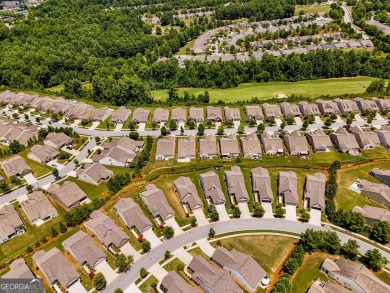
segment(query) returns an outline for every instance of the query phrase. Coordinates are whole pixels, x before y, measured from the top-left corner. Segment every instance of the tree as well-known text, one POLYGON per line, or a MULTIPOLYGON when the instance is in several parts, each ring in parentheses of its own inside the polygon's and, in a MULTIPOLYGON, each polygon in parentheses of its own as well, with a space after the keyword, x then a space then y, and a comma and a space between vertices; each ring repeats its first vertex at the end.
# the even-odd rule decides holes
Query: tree
POLYGON ((224 128, 222 124, 218 127, 217 131, 217 135, 223 135, 224 133, 224 128))
POLYGON ((164 229, 163 234, 165 237, 165 238, 169 239, 173 237, 174 235, 174 230, 172 226, 166 226, 164 229))
POLYGON ((241 214, 241 211, 239 207, 237 205, 233 210, 233 217, 235 218, 239 218, 241 214))
POLYGON ((366 221, 363 215, 359 213, 353 212, 349 214, 349 215, 346 222, 347 227, 352 231, 359 233, 363 231, 366 224, 366 221))
POLYGON ((30 246, 27 246, 26 252, 29 253, 31 253, 33 250, 34 249, 30 246))
POLYGON ((324 123, 325 126, 330 127, 331 126, 333 122, 331 118, 327 118, 325 122, 324 123))
POLYGON ((385 221, 378 221, 380 222, 375 222, 373 225, 371 236, 374 240, 379 242, 383 244, 387 244, 390 240, 390 226, 389 222, 385 221))
POLYGON ((301 211, 300 220, 304 222, 308 222, 310 218, 310 214, 306 209, 302 209, 301 211))
POLYGON ((200 123, 197 130, 198 130, 197 134, 199 135, 197 136, 203 136, 205 132, 205 127, 204 123, 200 123))
POLYGON ((349 239, 348 241, 341 246, 341 253, 345 258, 356 261, 359 253, 358 248, 360 247, 357 242, 356 240, 349 239))
POLYGON ((195 121, 192 119, 191 119, 188 121, 188 125, 191 130, 195 129, 196 125, 195 121))
POLYGON ((99 272, 94 276, 93 281, 95 288, 100 291, 101 290, 105 288, 107 282, 104 276, 101 272, 99 272))
POLYGON ((280 124, 280 129, 284 130, 283 129, 285 128, 286 124, 284 121, 280 124))
POLYGON ((172 256, 169 250, 166 250, 164 254, 164 259, 166 260, 170 258, 172 256))
POLYGON ((58 236, 58 230, 56 228, 52 227, 51 228, 50 233, 50 237, 54 238, 58 236))
POLYGON ((162 126, 160 130, 162 136, 166 136, 168 133, 168 132, 165 126, 162 126))
POLYGON ((12 154, 15 154, 20 152, 24 150, 25 148, 24 146, 19 143, 19 141, 15 140, 14 140, 9 144, 9 148, 12 154))
POLYGON ((280 218, 284 217, 285 211, 283 208, 282 204, 279 203, 277 206, 277 207, 275 211, 275 216, 278 218, 280 218))
POLYGON ((129 123, 129 128, 132 132, 133 131, 136 129, 136 125, 135 122, 131 121, 129 123))
POLYGON ((239 128, 238 126, 238 131, 236 131, 240 134, 244 134, 245 132, 245 128, 244 124, 240 123, 239 128))
POLYGON ((184 129, 182 125, 180 128, 180 133, 183 137, 184 131, 184 129))
POLYGON ((66 232, 67 230, 66 226, 61 222, 60 222, 59 226, 59 230, 62 234, 66 232))
POLYGON ((296 259, 294 258, 290 258, 285 264, 283 270, 287 273, 291 275, 298 269, 299 265, 296 259))
POLYGON ((197 221, 195 217, 192 217, 191 220, 191 226, 194 227, 197 225, 197 221))
POLYGON ((119 273, 126 271, 130 269, 132 264, 134 260, 132 255, 127 256, 127 257, 123 254, 121 254, 115 258, 115 264, 118 268, 119 273))
POLYGON ((120 288, 116 288, 114 291, 114 293, 123 293, 123 290, 120 288))
POLYGON ((259 123, 257 127, 257 134, 260 135, 265 131, 265 127, 264 123, 259 123))
POLYGON ((52 171, 52 175, 56 178, 60 177, 59 176, 59 170, 57 168, 53 168, 52 171))
POLYGON ((26 191, 27 189, 28 193, 32 192, 33 188, 33 186, 29 184, 26 185, 26 191))
POLYGON ((371 250, 367 250, 365 254, 362 258, 364 264, 370 269, 374 271, 378 271, 388 263, 387 259, 381 255, 378 249, 375 249, 371 250))
POLYGON ((139 133, 134 131, 133 131, 129 133, 129 138, 133 139, 134 140, 138 140, 139 136, 139 133))
POLYGON ((140 274, 141 278, 145 278, 149 273, 143 266, 140 270, 140 274))
POLYGON ((214 237, 216 233, 214 229, 212 228, 210 228, 209 231, 209 235, 210 237, 214 237))
POLYGON ((260 218, 264 216, 265 212, 264 208, 262 206, 259 202, 255 202, 253 210, 253 215, 254 217, 258 217, 260 218))
POLYGON ((219 221, 219 214, 216 210, 210 213, 210 219, 214 222, 219 221))
POLYGON ((144 253, 149 252, 151 249, 151 245, 149 241, 145 240, 144 242, 143 240, 141 247, 144 253))
POLYGON ((172 130, 176 130, 177 128, 177 124, 176 120, 172 119, 169 121, 169 129, 172 130))
POLYGON ((155 121, 153 121, 151 126, 154 131, 158 126, 157 122, 155 121))

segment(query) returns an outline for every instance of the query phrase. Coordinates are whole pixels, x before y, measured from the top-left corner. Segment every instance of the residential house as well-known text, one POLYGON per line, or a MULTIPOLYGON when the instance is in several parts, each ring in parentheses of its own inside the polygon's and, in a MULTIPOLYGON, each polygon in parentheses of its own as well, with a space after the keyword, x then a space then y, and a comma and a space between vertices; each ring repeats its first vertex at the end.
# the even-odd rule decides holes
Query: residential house
POLYGON ((44 140, 44 144, 52 147, 58 149, 60 149, 67 146, 71 146, 73 143, 73 139, 66 135, 65 133, 61 132, 57 133, 53 132, 50 132, 46 137, 44 140))
POLYGON ((277 105, 265 103, 262 106, 263 111, 265 118, 269 118, 271 117, 278 118, 282 118, 283 116, 280 107, 277 105))
POLYGON ((376 132, 372 132, 371 130, 364 130, 357 126, 355 126, 351 128, 351 132, 355 137, 361 149, 371 149, 381 145, 380 139, 379 138, 376 132))
POLYGON ((237 157, 240 155, 240 152, 238 143, 236 135, 232 133, 233 134, 230 134, 226 137, 221 138, 219 142, 220 144, 220 150, 222 158, 226 158, 237 157))
POLYGON ((50 194, 52 196, 58 201, 67 209, 71 209, 80 204, 87 199, 86 193, 75 183, 71 181, 65 181, 61 186, 57 183, 51 184, 47 190, 50 194))
POLYGON ((241 120, 240 111, 238 108, 232 108, 226 107, 224 108, 225 120, 235 121, 239 121, 241 120))
POLYGON ((240 138, 242 150, 244 158, 248 158, 257 159, 261 158, 262 154, 261 146, 260 141, 257 136, 256 133, 252 133, 248 135, 240 138))
POLYGON ((289 153, 293 156, 307 156, 309 155, 309 151, 307 143, 305 136, 302 136, 298 131, 294 131, 289 135, 285 135, 283 138, 284 142, 289 153))
POLYGON ((243 291, 229 276, 229 274, 223 270, 219 269, 206 261, 202 256, 198 255, 193 257, 188 267, 193 273, 190 278, 199 285, 205 292, 212 293, 242 293, 243 291))
POLYGON ((375 102, 381 111, 389 111, 390 109, 390 100, 388 99, 384 99, 372 98, 373 102, 374 100, 375 102))
POLYGON ((362 208, 358 206, 354 207, 351 212, 359 213, 363 215, 366 220, 367 224, 372 226, 375 222, 382 221, 386 221, 390 223, 390 212, 388 209, 370 206, 366 206, 362 208))
POLYGON ((198 293, 200 292, 186 282, 176 271, 171 271, 162 279, 160 287, 163 292, 170 293, 198 293))
POLYGON ((106 215, 99 210, 94 210, 90 216, 91 220, 88 221, 85 225, 102 243, 108 250, 112 246, 118 248, 122 247, 129 242, 129 238, 126 233, 121 230, 114 222, 111 218, 106 215))
POLYGON ((154 218, 159 218, 163 221, 167 220, 175 215, 173 210, 168 203, 162 190, 158 188, 153 184, 148 184, 146 187, 144 192, 140 193, 141 198, 145 204, 149 209, 154 218))
POLYGON ((252 120, 260 120, 264 119, 264 115, 262 111, 261 107, 256 105, 257 106, 245 106, 244 110, 246 115, 246 119, 247 121, 252 120))
POLYGON ((225 204, 226 200, 226 199, 222 190, 221 184, 219 178, 219 177, 215 172, 211 171, 208 172, 203 174, 200 174, 200 184, 203 190, 206 199, 210 200, 214 205, 225 204))
POLYGON ((168 136, 164 138, 160 138, 157 142, 157 146, 156 150, 155 157, 158 160, 167 160, 172 159, 174 158, 175 146, 176 138, 173 136, 168 136))
POLYGON ((281 110, 285 117, 290 116, 298 117, 301 116, 301 112, 298 105, 294 104, 291 104, 287 102, 282 102, 280 105, 281 110))
POLYGON ((360 113, 360 111, 355 101, 351 100, 337 98, 337 99, 334 100, 337 104, 341 114, 347 113, 345 114, 354 113, 360 113))
POLYGON ((268 155, 283 155, 284 153, 283 140, 279 137, 273 133, 271 133, 265 132, 261 134, 261 140, 264 150, 264 152, 268 155))
POLYGON ((217 156, 217 150, 216 137, 213 135, 208 135, 204 137, 206 138, 200 138, 199 141, 199 157, 202 158, 206 158, 210 159, 218 157, 217 156))
POLYGON ((90 118, 90 120, 96 122, 101 122, 105 120, 111 115, 112 111, 112 110, 107 107, 103 107, 101 108, 93 109, 90 118))
POLYGON ((257 198, 259 202, 268 202, 272 203, 273 201, 273 194, 271 186, 271 181, 269 173, 267 169, 260 167, 258 167, 251 169, 252 188, 253 194, 258 197, 257 198))
POLYGON ((78 179, 89 183, 95 185, 99 185, 101 181, 106 181, 112 177, 113 175, 113 171, 108 169, 101 164, 99 163, 95 163, 91 164, 88 164, 83 167, 85 168, 78 169, 76 173, 78 179))
POLYGON ((350 293, 351 291, 341 286, 330 281, 326 281, 324 284, 320 279, 316 279, 312 284, 308 290, 307 293, 350 293))
POLYGON ((178 195, 182 204, 188 206, 192 212, 193 211, 199 208, 203 208, 203 203, 200 198, 198 193, 196 187, 189 177, 184 177, 182 176, 180 177, 174 181, 174 188, 178 195))
POLYGON ((20 235, 24 233, 24 224, 19 215, 15 209, 13 205, 9 205, 5 204, 0 209, 0 244, 5 242, 16 236, 20 235))
POLYGON ((1 279, 35 279, 35 278, 34 274, 33 274, 23 258, 20 258, 15 260, 9 265, 10 270, 1 277, 1 279))
POLYGON ((127 121, 131 114, 131 110, 130 109, 126 109, 126 107, 122 106, 115 110, 113 111, 111 117, 110 121, 113 123, 118 124, 123 124, 127 121))
POLYGON ((305 101, 299 101, 298 104, 300 110, 303 116, 306 117, 312 115, 317 116, 321 115, 321 113, 319 109, 317 104, 311 103, 309 103, 305 101))
POLYGON ((27 165, 22 157, 18 155, 12 157, 1 162, 0 163, 1 167, 8 177, 9 178, 13 176, 22 177, 28 174, 32 173, 32 169, 27 165))
POLYGON ((131 121, 137 124, 142 123, 147 123, 148 121, 149 116, 150 112, 149 110, 145 110, 141 108, 137 108, 133 113, 133 116, 131 121))
POLYGON ((59 155, 59 151, 56 149, 48 145, 34 145, 31 149, 27 156, 30 159, 38 162, 42 164, 46 164, 51 161, 56 159, 59 155))
POLYGON ((57 211, 43 192, 39 190, 36 190, 29 194, 27 200, 21 202, 20 205, 26 215, 30 221, 33 225, 39 224, 47 221, 58 216, 57 211))
POLYGON ((384 184, 380 183, 373 183, 366 180, 360 180, 359 185, 360 190, 362 195, 388 208, 390 208, 390 187, 384 184))
POLYGON ((344 128, 340 127, 338 130, 333 133, 330 134, 330 136, 331 140, 337 149, 341 152, 346 153, 357 154, 360 150, 359 144, 358 143, 354 135, 347 132, 344 128))
POLYGON ((92 158, 93 162, 95 163, 99 162, 100 164, 114 166, 125 167, 129 165, 135 158, 136 157, 136 153, 134 151, 128 150, 127 151, 122 148, 118 147, 115 147, 117 146, 106 149, 105 149, 99 154, 95 154, 92 158))
POLYGON ((306 208, 315 209, 322 211, 325 209, 325 199, 326 177, 322 172, 318 172, 313 175, 306 175, 306 181, 304 193, 304 200, 306 208))
POLYGON ((113 147, 117 147, 129 153, 133 153, 142 150, 144 146, 144 141, 142 140, 134 140, 126 136, 121 136, 123 137, 116 137, 112 138, 109 142, 104 142, 103 147, 105 150, 113 147))
POLYGON ((221 122, 223 119, 222 115, 222 111, 220 107, 218 107, 208 106, 206 110, 207 116, 207 121, 211 121, 215 123, 216 122, 221 122))
POLYGON ((356 103, 359 109, 362 113, 366 113, 371 111, 375 111, 379 112, 380 110, 379 106, 377 104, 374 100, 363 100, 362 98, 358 97, 353 99, 356 103))
POLYGON ((186 123, 187 121, 187 113, 186 109, 181 109, 183 108, 179 107, 172 110, 172 112, 171 119, 176 121, 178 124, 181 123, 186 123))
POLYGON ((204 112, 203 108, 201 108, 191 107, 189 113, 189 117, 195 121, 197 123, 203 123, 205 122, 204 117, 204 112))
POLYGON ((298 202, 297 181, 297 176, 295 172, 291 171, 280 171, 278 177, 278 196, 281 197, 283 202, 287 205, 289 205, 298 206, 298 202))
POLYGON ((377 131, 377 134, 381 143, 386 149, 390 150, 390 126, 385 125, 383 126, 382 126, 380 130, 377 131))
POLYGON ((326 101, 319 99, 315 101, 322 115, 327 116, 331 115, 332 114, 340 114, 340 111, 336 102, 332 101, 326 101))
POLYGON ((324 272, 332 278, 344 286, 350 289, 354 292, 390 292, 390 286, 383 282, 362 264, 354 262, 354 261, 342 258, 340 258, 335 261, 327 258, 323 263, 320 268, 324 272))
POLYGON ((230 171, 226 170, 224 174, 226 183, 227 185, 228 194, 230 198, 234 197, 236 203, 244 202, 248 202, 249 198, 247 190, 245 184, 244 177, 239 166, 232 166, 230 171))
POLYGON ((79 275, 77 272, 66 259, 58 248, 55 247, 45 252, 43 249, 35 253, 32 258, 36 265, 43 274, 47 282, 52 286, 56 285, 58 283, 64 288, 68 288, 75 283, 80 279, 79 275))
POLYGON ((313 130, 306 132, 306 136, 307 140, 312 148, 313 152, 329 152, 333 149, 333 145, 329 136, 325 134, 324 133, 321 129, 315 129, 317 130, 313 130))
POLYGON ((195 136, 191 135, 186 138, 180 138, 178 139, 178 143, 177 158, 178 162, 188 162, 192 159, 195 159, 196 155, 196 143, 195 136))
POLYGON ((153 119, 152 121, 158 124, 165 124, 168 122, 169 116, 169 111, 165 109, 161 108, 156 108, 153 114, 153 119))
POLYGON ((148 218, 145 215, 138 204, 137 204, 130 198, 121 198, 114 206, 114 208, 120 217, 126 225, 130 230, 136 228, 140 234, 152 228, 152 224, 148 218))
POLYGON ((389 186, 390 186, 390 170, 382 170, 378 168, 373 168, 370 173, 372 176, 381 182, 389 186))
POLYGON ((212 260, 231 275, 250 292, 255 292, 257 288, 261 285, 262 280, 267 277, 265 271, 250 255, 243 253, 239 251, 234 248, 229 251, 224 246, 219 246, 214 252, 212 256, 212 260))
POLYGON ((35 125, 27 126, 23 123, 21 122, 17 122, 19 123, 9 123, 5 125, 2 125, 2 128, 0 134, 0 139, 3 144, 9 146, 10 143, 14 141, 18 141, 20 144, 25 146, 27 145, 29 141, 36 138, 38 133, 37 128, 35 125))
POLYGON ((71 255, 72 255, 79 265, 83 267, 88 265, 94 269, 97 265, 106 260, 106 256, 104 252, 98 247, 86 233, 82 231, 78 231, 78 232, 74 234, 62 242, 62 244, 71 255))

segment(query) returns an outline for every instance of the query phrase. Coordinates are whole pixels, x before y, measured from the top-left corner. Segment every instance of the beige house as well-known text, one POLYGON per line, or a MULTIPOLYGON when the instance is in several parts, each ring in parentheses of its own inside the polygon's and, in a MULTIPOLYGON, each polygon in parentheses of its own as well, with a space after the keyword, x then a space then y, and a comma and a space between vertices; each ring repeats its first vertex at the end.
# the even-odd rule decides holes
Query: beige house
POLYGON ((176 138, 173 136, 168 136, 164 138, 160 138, 157 142, 155 157, 156 160, 165 160, 174 159, 175 152, 176 138))
POLYGON ((191 135, 186 138, 179 138, 178 141, 177 158, 178 162, 188 162, 192 159, 196 159, 196 143, 195 136, 191 135))
POLYGON ((278 118, 282 118, 283 116, 283 115, 279 106, 277 105, 265 103, 262 106, 262 108, 265 118, 269 118, 271 117, 278 118))
POLYGON ((112 110, 107 107, 103 107, 98 109, 93 109, 90 117, 91 121, 100 122, 101 122, 105 120, 109 117, 112 112, 112 110))
POLYGON ((388 209, 375 207, 366 205, 366 206, 362 208, 358 206, 356 206, 350 211, 352 212, 359 213, 363 215, 366 220, 367 225, 372 225, 376 222, 381 221, 386 221, 390 223, 390 212, 388 209))
POLYGON ((377 103, 373 100, 365 100, 359 97, 355 98, 354 99, 359 109, 362 113, 365 113, 367 111, 375 111, 379 112, 380 110, 380 109, 377 103))
POLYGON ((44 144, 50 146, 54 148, 59 149, 63 148, 63 147, 72 145, 73 141, 74 140, 65 134, 66 133, 58 132, 60 133, 50 132, 46 137, 44 141, 44 144))
POLYGON ((340 114, 340 111, 336 102, 332 101, 326 101, 319 99, 315 101, 322 115, 327 116, 331 115, 332 114, 340 114))
POLYGON ((333 149, 333 145, 329 136, 325 134, 324 133, 321 129, 315 129, 317 130, 313 130, 306 132, 306 136, 307 140, 312 148, 313 152, 329 152, 333 149))
POLYGON ((203 174, 200 174, 200 184, 203 190, 206 199, 211 201, 214 205, 223 204, 225 204, 226 200, 224 193, 223 193, 219 177, 215 172, 211 171, 208 172, 203 174))
POLYGON ((365 130, 357 126, 355 126, 351 128, 351 132, 355 137, 361 149, 371 149, 381 145, 381 143, 377 133, 367 129, 365 130))
POLYGON ((43 192, 39 190, 36 190, 29 194, 27 200, 21 202, 20 205, 24 212, 27 216, 31 223, 34 225, 40 224, 58 216, 57 211, 43 192))
POLYGON ((358 183, 362 195, 367 197, 372 200, 388 208, 390 208, 390 187, 384 184, 378 183, 373 183, 366 180, 360 180, 359 185, 358 183))
POLYGON ((358 143, 354 135, 347 132, 344 128, 340 127, 338 130, 333 133, 330 134, 330 136, 331 140, 337 149, 341 152, 346 153, 350 153, 355 154, 360 152, 360 148, 358 143))
POLYGON ((225 137, 221 138, 219 142, 220 143, 220 147, 221 157, 224 158, 238 157, 240 155, 240 151, 239 146, 236 135, 232 133, 225 137))
POLYGON ((189 111, 189 117, 192 119, 197 123, 204 123, 205 121, 204 116, 204 112, 203 108, 201 108, 191 107, 189 111))
POLYGON ((240 121, 241 119, 240 110, 237 108, 232 108, 226 107, 224 108, 225 120, 236 121, 240 121))
POLYGON ((217 153, 217 148, 216 137, 213 135, 208 135, 204 138, 200 138, 199 141, 199 158, 207 158, 209 159, 216 158, 218 154, 217 153))
POLYGON ((375 102, 381 111, 383 111, 390 110, 390 100, 388 99, 384 99, 372 98, 373 102, 374 100, 375 102))
POLYGON ((382 126, 380 130, 377 131, 377 134, 381 143, 386 149, 390 150, 390 126, 382 126))
POLYGON ((114 172, 110 170, 103 166, 102 164, 98 163, 94 163, 92 164, 88 164, 84 166, 84 169, 80 168, 82 169, 77 170, 76 175, 77 173, 77 178, 81 180, 89 183, 95 185, 99 185, 102 181, 106 181, 112 177, 114 172))
POLYGON ((129 165, 135 158, 136 157, 136 153, 135 152, 131 150, 127 150, 120 147, 115 146, 103 150, 100 154, 95 154, 92 159, 96 164, 98 162, 103 165, 114 166, 125 167, 129 165))
POLYGON ((140 234, 152 228, 152 224, 142 211, 139 205, 134 202, 131 198, 122 198, 114 205, 114 209, 115 209, 119 216, 130 230, 136 228, 140 234))
POLYGON ((16 236, 20 235, 24 233, 24 224, 19 215, 15 209, 13 205, 4 205, 4 206, 0 208, 0 244, 1 244, 7 241, 16 236))
POLYGON ((324 283, 319 279, 318 279, 314 281, 308 290, 307 293, 350 293, 351 291, 345 288, 330 281, 328 281, 324 283))
POLYGON ((283 138, 284 142, 289 153, 293 156, 307 156, 309 155, 309 151, 307 143, 305 136, 302 136, 298 131, 294 131, 289 135, 285 135, 283 138))
POLYGON ((153 117, 153 122, 154 122, 158 124, 165 124, 168 122, 169 116, 169 111, 165 109, 161 108, 157 108, 154 110, 153 117))
POLYGON ((4 279, 33 279, 35 278, 34 274, 33 274, 23 258, 21 258, 14 260, 9 267, 11 269, 0 278, 4 279))
POLYGON ((218 107, 208 106, 206 110, 207 116, 207 121, 217 122, 221 122, 223 119, 222 115, 222 111, 220 107, 218 107))
POLYGON ((87 195, 76 183, 69 181, 65 181, 62 185, 56 184, 58 183, 51 184, 47 190, 50 194, 52 196, 63 205, 67 209, 71 209, 80 204, 87 199, 87 195))
POLYGON ((33 160, 42 164, 46 164, 51 161, 56 159, 59 155, 59 151, 56 149, 50 146, 46 145, 34 145, 31 149, 27 156, 29 159, 33 160))
POLYGON ((284 204, 289 205, 298 206, 298 201, 299 203, 298 197, 297 184, 297 176, 295 172, 291 171, 280 171, 278 177, 278 195, 282 200, 284 204))
POLYGON ((32 173, 32 169, 26 164, 23 158, 18 155, 12 157, 1 162, 0 163, 1 167, 8 177, 9 178, 13 176, 22 177, 30 173, 32 173))
POLYGON ((261 134, 261 140, 264 150, 264 152, 268 155, 283 155, 284 153, 283 140, 279 137, 276 135, 272 133, 265 132, 261 134))
POLYGON ((322 211, 325 209, 325 199, 326 177, 322 172, 318 172, 313 175, 306 175, 306 181, 304 193, 304 205, 306 208, 315 209, 322 211))
POLYGON ((344 99, 341 99, 338 98, 334 100, 338 106, 339 109, 341 114, 347 113, 360 113, 360 111, 355 101, 351 100, 344 99))
POLYGON ((169 292, 176 293, 198 293, 200 292, 186 282, 179 274, 174 271, 170 271, 162 280, 161 282, 160 289, 164 292, 171 293, 169 292))
POLYGON ((264 119, 264 115, 260 106, 245 106, 244 110, 246 115, 246 119, 247 121, 252 120, 260 120, 264 119))
POLYGON ((226 170, 224 174, 228 192, 230 198, 234 198, 237 204, 238 203, 243 202, 247 202, 249 201, 249 197, 245 184, 244 177, 239 166, 233 166, 232 165, 231 170, 226 170))
POLYGON ((282 102, 280 105, 281 110, 285 117, 290 116, 296 116, 298 117, 302 115, 300 110, 299 106, 295 104, 291 104, 287 102, 282 102))
POLYGON ((378 168, 373 168, 370 173, 373 177, 377 179, 381 182, 389 186, 390 186, 390 170, 382 170, 378 168))
POLYGON ((117 147, 127 152, 136 152, 142 150, 144 146, 144 141, 142 140, 134 140, 126 136, 121 136, 123 137, 116 137, 112 138, 109 142, 104 142, 103 147, 105 150, 113 147, 117 147))
POLYGON ((176 121, 178 123, 183 122, 181 123, 186 123, 187 121, 187 113, 186 109, 184 109, 180 107, 179 107, 172 110, 171 119, 176 121))
POLYGON ((298 104, 300 110, 303 116, 306 116, 304 117, 311 115, 317 116, 321 115, 321 113, 317 105, 317 104, 312 103, 308 103, 305 101, 299 101, 298 104))
POLYGON ((182 177, 180 177, 174 181, 174 188, 178 195, 182 204, 188 206, 192 212, 193 211, 199 208, 203 208, 203 203, 201 199, 200 198, 195 185, 194 184, 190 179, 191 178, 180 176, 182 177))
POLYGON ((159 218, 163 221, 167 220, 175 215, 173 210, 168 203, 162 190, 157 188, 154 184, 150 184, 146 186, 146 187, 144 192, 140 193, 141 198, 150 211, 154 218, 159 218))
POLYGON ((257 198, 259 202, 268 202, 272 203, 274 199, 274 198, 271 186, 271 181, 269 173, 267 169, 260 167, 259 167, 251 169, 251 173, 252 189, 253 193, 257 198))
POLYGON ((141 108, 138 108, 134 111, 133 116, 131 121, 137 124, 142 123, 147 123, 149 118, 150 112, 149 110, 145 110, 141 108))
POLYGON ((130 109, 126 109, 126 107, 122 106, 117 109, 118 110, 113 111, 111 117, 110 121, 113 123, 118 124, 123 124, 127 121, 131 114, 131 110, 130 109))
POLYGON ((262 154, 261 146, 260 141, 257 136, 256 133, 252 133, 248 135, 240 138, 242 151, 243 155, 244 158, 248 158, 257 159, 261 158, 262 154))

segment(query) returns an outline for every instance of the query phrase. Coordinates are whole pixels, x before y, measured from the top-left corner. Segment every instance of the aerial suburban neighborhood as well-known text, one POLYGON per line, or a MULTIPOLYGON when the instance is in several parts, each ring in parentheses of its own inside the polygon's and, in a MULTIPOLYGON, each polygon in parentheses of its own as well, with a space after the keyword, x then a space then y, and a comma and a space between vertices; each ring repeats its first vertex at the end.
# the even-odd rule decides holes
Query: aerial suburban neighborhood
POLYGON ((21 292, 86 293, 283 293, 390 292, 390 11, 390 1, 280 0, 210 1, 194 0, 118 1, 52 0, 0 1, 0 291, 17 285, 21 292))

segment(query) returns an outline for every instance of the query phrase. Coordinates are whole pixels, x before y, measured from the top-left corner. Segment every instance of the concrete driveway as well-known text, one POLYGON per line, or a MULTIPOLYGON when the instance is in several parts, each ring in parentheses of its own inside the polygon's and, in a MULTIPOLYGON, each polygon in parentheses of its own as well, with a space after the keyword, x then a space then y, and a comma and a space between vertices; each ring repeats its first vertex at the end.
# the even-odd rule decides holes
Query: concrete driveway
POLYGON ((162 266, 158 264, 160 263, 157 263, 151 267, 150 270, 151 274, 156 277, 159 281, 163 281, 162 280, 168 273, 165 269, 161 267, 162 266))
POLYGON ((183 231, 178 224, 175 219, 176 218, 171 218, 166 221, 165 220, 166 226, 170 226, 174 229, 175 233, 175 237, 176 236, 180 234, 184 232, 183 231))
POLYGON ((159 245, 161 244, 161 242, 160 240, 153 231, 152 229, 148 229, 147 231, 143 232, 143 234, 144 238, 148 240, 151 244, 151 247, 154 248, 159 245))
POLYGON ((219 216, 219 221, 225 221, 230 219, 226 210, 225 205, 215 205, 217 212, 218 210, 219 216))
POLYGON ((135 284, 130 285, 125 291, 124 289, 124 293, 141 293, 143 292, 139 289, 138 288, 135 284))
POLYGON ((319 116, 315 116, 315 123, 318 124, 322 124, 323 122, 319 116))
POLYGON ((262 207, 263 207, 265 211, 264 218, 274 218, 272 207, 272 203, 264 202, 262 203, 262 207))
POLYGON ((364 121, 364 119, 358 114, 355 115, 355 120, 358 121, 364 121))
POLYGON ((251 213, 250 215, 248 204, 246 203, 238 203, 238 207, 239 207, 241 211, 241 215, 240 218, 245 218, 243 219, 251 218, 251 213))
POLYGON ((208 238, 205 238, 201 239, 196 242, 201 250, 207 255, 210 257, 212 256, 216 249, 212 246, 210 244, 207 239, 208 238))
POLYGON ((82 120, 78 120, 76 119, 73 124, 69 125, 72 127, 76 127, 81 121, 82 120))
POLYGON ((134 259, 134 261, 137 261, 142 255, 137 251, 135 249, 130 243, 126 243, 125 245, 120 248, 120 250, 123 254, 127 256, 132 255, 134 259))
POLYGON ((72 285, 68 288, 68 292, 71 293, 87 293, 86 289, 83 286, 80 281, 78 281, 72 285))
POLYGON ((194 209, 193 213, 195 216, 197 220, 198 226, 201 226, 209 224, 209 223, 204 214, 202 209, 200 208, 199 208, 195 210, 194 209))
POLYGON ((187 265, 190 263, 193 257, 193 256, 186 251, 182 247, 174 251, 173 252, 172 254, 182 261, 184 263, 187 265))
POLYGON ((98 272, 102 272, 105 277, 107 281, 107 283, 110 283, 117 278, 118 274, 113 270, 107 262, 108 261, 103 261, 96 266, 95 265, 95 270, 98 272))
POLYGON ((97 126, 102 122, 98 121, 94 121, 96 122, 92 122, 92 126, 88 128, 91 130, 93 130, 97 128, 97 126))
POLYGON ((123 126, 123 124, 119 123, 117 124, 116 125, 114 131, 121 131, 121 130, 123 126))
POLYGON ((296 216, 297 218, 296 213, 296 207, 292 205, 286 205, 286 216, 285 218, 286 220, 297 221, 296 216))
POLYGON ((283 121, 279 118, 275 118, 276 126, 279 127, 280 127, 280 126, 282 122, 283 121))
POLYGON ((80 151, 73 149, 69 149, 65 147, 64 147, 62 148, 61 149, 61 150, 71 154, 75 156, 78 156, 80 153, 80 151))
POLYGON ((26 176, 22 177, 26 180, 27 184, 31 185, 35 185, 37 182, 37 181, 33 174, 29 173, 31 174, 24 175, 26 176))
POLYGON ((321 226, 321 211, 316 209, 312 209, 314 208, 310 209, 310 218, 309 223, 313 225, 320 226, 321 226))
POLYGON ((139 123, 138 131, 144 131, 146 126, 146 124, 144 123, 139 123))
POLYGON ((302 125, 303 123, 302 119, 299 117, 294 117, 294 118, 296 125, 302 125))

